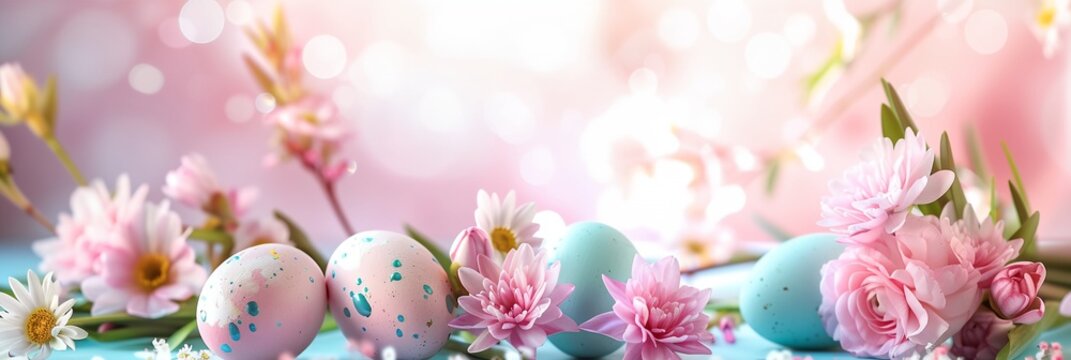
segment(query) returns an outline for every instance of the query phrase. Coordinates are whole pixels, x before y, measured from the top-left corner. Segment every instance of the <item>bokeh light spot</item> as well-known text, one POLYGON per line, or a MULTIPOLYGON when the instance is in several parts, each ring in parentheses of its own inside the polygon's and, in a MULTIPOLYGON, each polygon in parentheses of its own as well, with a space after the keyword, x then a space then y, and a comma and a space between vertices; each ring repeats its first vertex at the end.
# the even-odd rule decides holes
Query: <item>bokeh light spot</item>
POLYGON ((539 147, 526 152, 520 159, 520 170, 521 176, 527 183, 537 186, 547 185, 552 181, 555 171, 555 163, 552 152, 547 147, 539 147))
POLYGON ((270 94, 266 93, 262 93, 256 96, 254 103, 256 110, 262 113, 268 113, 275 109, 276 105, 276 101, 274 97, 270 94))
POLYGON ((775 78, 783 74, 787 68, 790 62, 792 54, 791 47, 785 37, 779 34, 766 32, 758 34, 751 38, 748 42, 745 51, 746 64, 749 70, 760 78, 769 79, 775 78))
POLYGON ((685 49, 692 46, 697 40, 700 30, 700 25, 696 15, 692 11, 681 8, 673 8, 664 12, 660 17, 658 23, 658 34, 661 41, 669 47, 675 49, 685 49))
POLYGON ((209 43, 217 39, 222 32, 225 22, 225 17, 223 9, 218 2, 211 0, 189 0, 183 6, 180 12, 178 20, 178 25, 181 32, 185 38, 194 43, 203 44, 209 43))
POLYGON ((130 86, 135 90, 144 94, 155 94, 162 88, 165 82, 164 74, 157 68, 151 65, 142 63, 134 66, 129 72, 128 79, 130 86))
POLYGON ((335 36, 325 34, 316 36, 308 41, 302 51, 302 61, 306 70, 315 77, 322 79, 329 79, 339 75, 344 69, 347 62, 347 55, 345 47, 341 41, 335 36))
POLYGON ((942 17, 946 22, 953 23, 958 23, 967 18, 973 7, 973 0, 938 0, 937 5, 942 17))
POLYGON ((969 17, 964 26, 964 34, 966 41, 970 48, 981 54, 986 55, 995 53, 1002 49, 1006 42, 1008 34, 1007 23, 1003 16, 994 10, 984 9, 976 12, 969 17))
POLYGON ((814 37, 816 26, 814 19, 806 14, 796 13, 788 17, 785 22, 783 32, 787 40, 795 47, 802 47, 811 41, 814 37))
POLYGON ((729 43, 737 42, 743 39, 747 35, 751 25, 751 12, 746 3, 742 0, 715 0, 710 7, 708 14, 708 27, 710 31, 718 40, 729 43))
POLYGON ((226 12, 226 17, 232 24, 239 25, 245 25, 250 23, 253 19, 254 11, 249 2, 242 0, 235 0, 227 5, 226 12))
POLYGON ((249 121, 255 113, 254 100, 247 95, 241 94, 230 96, 225 104, 224 112, 227 117, 230 120, 237 123, 241 123, 249 121))

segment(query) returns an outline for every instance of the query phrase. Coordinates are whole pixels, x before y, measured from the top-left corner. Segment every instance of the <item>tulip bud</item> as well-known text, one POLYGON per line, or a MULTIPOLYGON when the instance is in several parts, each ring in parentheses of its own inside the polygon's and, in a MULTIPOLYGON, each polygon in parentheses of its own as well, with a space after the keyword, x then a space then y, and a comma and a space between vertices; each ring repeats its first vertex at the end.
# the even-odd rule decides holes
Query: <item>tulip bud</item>
POLYGON ((483 230, 477 227, 469 227, 461 232, 456 238, 450 248, 450 256, 451 260, 450 277, 455 293, 461 295, 465 294, 465 290, 458 278, 457 273, 462 267, 477 268, 477 259, 481 256, 492 256, 492 245, 488 234, 483 230))
POLYGON ((1045 280, 1046 270, 1043 264, 1035 262, 1017 262, 1008 265, 996 274, 992 282, 990 290, 990 297, 991 305, 1001 318, 1011 320, 1019 324, 1029 324, 1039 321, 1043 316, 1045 309, 1044 301, 1038 295, 1041 286, 1045 280))

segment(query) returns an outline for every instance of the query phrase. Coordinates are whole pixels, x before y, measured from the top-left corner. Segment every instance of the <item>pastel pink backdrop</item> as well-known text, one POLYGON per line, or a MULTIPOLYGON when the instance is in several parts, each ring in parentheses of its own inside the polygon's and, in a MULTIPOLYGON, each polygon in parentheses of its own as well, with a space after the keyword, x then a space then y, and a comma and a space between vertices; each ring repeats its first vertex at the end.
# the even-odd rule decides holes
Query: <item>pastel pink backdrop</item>
MULTIPOLYGON (((307 77, 314 88, 334 98, 358 134, 344 153, 358 164, 356 173, 340 181, 341 199, 357 229, 399 230, 402 223, 412 224, 444 242, 472 223, 476 190, 517 191, 520 199, 557 212, 568 222, 601 218, 598 201, 609 184, 591 176, 594 165, 583 156, 585 129, 598 118, 653 72, 657 95, 711 110, 712 138, 721 144, 768 152, 788 144, 782 134, 819 113, 858 84, 915 30, 939 12, 933 1, 905 1, 901 23, 894 31, 882 25, 866 36, 858 58, 819 105, 809 107, 803 100, 802 79, 826 58, 838 35, 819 2, 746 1, 751 21, 740 41, 723 42, 709 30, 712 1, 575 1, 505 2, 485 0, 429 1, 322 1, 282 1, 298 42, 326 33, 340 39, 346 48, 345 70, 330 80, 307 77), (787 19, 809 19, 813 36, 800 36, 784 71, 772 79, 757 78, 747 63, 747 40, 761 33, 797 36, 807 28, 786 30, 787 19)), ((151 199, 161 199, 160 184, 184 153, 204 154, 226 185, 257 185, 262 193, 253 213, 266 215, 275 207, 290 213, 324 248, 334 248, 344 237, 314 181, 293 163, 263 167, 270 131, 251 108, 258 91, 239 58, 250 47, 233 19, 227 20, 220 36, 209 44, 189 44, 176 23, 183 2, 101 1, 4 1, 0 6, 0 62, 17 61, 38 78, 54 73, 60 77, 59 136, 85 174, 112 184, 121 172, 152 186, 151 199), (164 75, 163 87, 151 96, 134 90, 128 80, 132 67, 148 63, 164 75)), ((933 144, 944 130, 953 136, 961 162, 967 160, 965 128, 970 123, 980 133, 985 156, 999 180, 1009 176, 998 145, 1005 140, 1016 154, 1034 206, 1042 211, 1041 237, 1071 240, 1068 179, 1071 168, 1067 45, 1047 59, 1031 29, 1033 9, 1028 2, 974 1, 968 15, 992 9, 1005 22, 1006 39, 993 54, 979 54, 967 40, 970 36, 999 39, 1001 33, 970 34, 963 21, 938 20, 936 27, 885 77, 902 89, 923 83, 910 107, 929 107, 915 118, 933 144)), ((737 239, 762 242, 770 238, 754 224, 756 214, 769 219, 792 233, 817 232, 818 202, 828 180, 856 160, 858 152, 878 136, 878 107, 883 98, 876 82, 864 89, 814 146, 822 162, 811 171, 798 163, 785 163, 777 191, 766 196, 762 177, 742 182, 747 205, 716 224, 737 239)), ((26 194, 50 219, 66 210, 73 183, 44 145, 23 128, 0 128, 11 142, 17 180, 26 194)), ((47 234, 8 203, 0 204, 0 240, 23 243, 47 234)), ((672 242, 657 229, 629 229, 640 240, 672 242)), ((268 17, 275 2, 248 1, 253 18, 268 17)), ((887 2, 851 2, 850 11, 864 13, 887 2)), ((184 220, 198 222, 197 214, 183 210, 184 220)), ((224 9, 237 0, 221 0, 224 9)))

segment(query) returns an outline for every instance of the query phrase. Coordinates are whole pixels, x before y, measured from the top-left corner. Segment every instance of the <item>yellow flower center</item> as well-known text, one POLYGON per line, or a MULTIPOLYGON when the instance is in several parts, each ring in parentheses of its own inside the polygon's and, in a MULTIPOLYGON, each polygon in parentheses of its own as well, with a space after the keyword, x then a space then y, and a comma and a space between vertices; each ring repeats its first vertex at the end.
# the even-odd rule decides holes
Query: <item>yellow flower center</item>
POLYGON ((516 236, 512 230, 504 227, 495 227, 490 234, 494 248, 500 252, 505 253, 517 247, 517 241, 516 236))
POLYGON ((1050 28, 1053 24, 1056 14, 1056 8, 1050 4, 1045 4, 1040 10, 1037 15, 1036 21, 1041 28, 1046 29, 1050 28))
POLYGON ((58 320, 52 312, 45 308, 37 308, 28 316, 25 325, 25 331, 26 339, 33 344, 40 345, 48 344, 52 337, 51 332, 58 320))
POLYGON ((140 288, 147 291, 151 291, 167 283, 169 274, 170 260, 164 255, 155 253, 151 253, 142 256, 136 263, 134 271, 134 277, 137 284, 140 288))

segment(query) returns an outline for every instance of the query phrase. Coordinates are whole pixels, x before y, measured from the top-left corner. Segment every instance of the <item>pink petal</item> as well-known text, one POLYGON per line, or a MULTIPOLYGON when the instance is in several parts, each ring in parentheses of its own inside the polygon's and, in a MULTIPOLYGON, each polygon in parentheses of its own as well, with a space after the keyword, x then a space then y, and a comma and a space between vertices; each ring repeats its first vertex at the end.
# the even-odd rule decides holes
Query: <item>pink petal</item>
POLYGON ((915 204, 925 204, 935 201, 946 193, 955 179, 955 174, 949 170, 941 170, 930 175, 928 180, 926 186, 915 200, 915 204))
POLYGON ((601 334, 620 341, 623 340, 624 333, 628 325, 613 312, 608 312, 597 315, 579 326, 580 330, 601 334))
POLYGON ((458 270, 458 276, 464 288, 470 293, 478 293, 484 290, 482 285, 484 278, 480 273, 470 268, 465 267, 458 270))
POLYGON ((628 297, 625 283, 616 280, 605 275, 602 276, 604 284, 610 295, 614 298, 616 302, 626 304, 631 303, 631 299, 628 297))
POLYGON ((471 296, 464 296, 458 299, 458 305, 463 309, 469 314, 474 315, 480 315, 485 314, 481 301, 470 295, 471 296))
POLYGON ((450 321, 449 326, 459 329, 481 329, 486 327, 486 321, 476 316, 469 314, 464 314, 450 321))
POLYGON ((674 351, 679 353, 690 354, 712 354, 711 349, 707 346, 698 341, 686 341, 682 342, 673 344, 667 344, 667 346, 674 351))
POLYGON ((486 350, 491 347, 497 344, 500 340, 491 336, 491 335, 488 331, 484 331, 477 337, 469 347, 468 350, 471 353, 477 353, 486 350))
POLYGON ((546 342, 547 334, 544 330, 538 327, 535 327, 529 330, 516 333, 520 338, 522 344, 512 344, 516 347, 529 347, 534 349, 537 348, 546 342))

